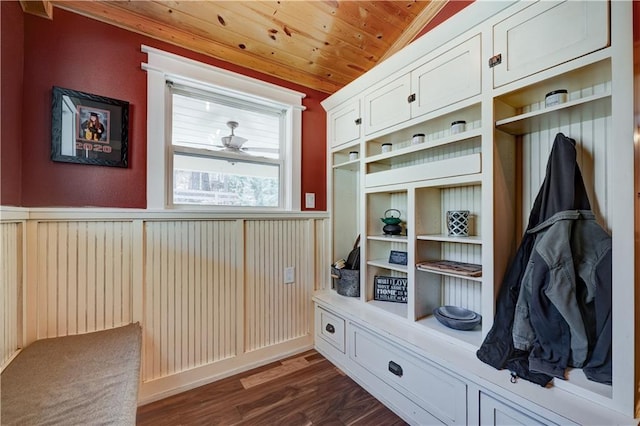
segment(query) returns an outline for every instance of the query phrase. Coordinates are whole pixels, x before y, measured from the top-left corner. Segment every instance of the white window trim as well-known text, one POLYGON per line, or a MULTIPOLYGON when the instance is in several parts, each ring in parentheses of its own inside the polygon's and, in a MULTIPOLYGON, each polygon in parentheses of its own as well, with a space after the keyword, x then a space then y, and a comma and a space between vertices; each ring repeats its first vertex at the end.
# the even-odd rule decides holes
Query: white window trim
MULTIPOLYGON (((171 152, 167 142, 170 130, 167 125, 159 126, 154 123, 165 123, 166 93, 166 81, 171 80, 233 96, 241 96, 257 103, 280 104, 288 113, 285 128, 288 144, 285 148, 284 204, 280 210, 287 211, 301 211, 301 188, 302 112, 305 108, 301 103, 306 94, 186 58, 147 46, 142 44, 141 51, 147 54, 147 62, 142 64, 142 69, 147 72, 147 209, 167 209, 171 207, 172 188, 167 187, 167 173, 171 173, 169 157, 171 152)), ((221 210, 213 206, 207 206, 207 210, 221 210)), ((259 210, 253 207, 251 211, 259 210)))

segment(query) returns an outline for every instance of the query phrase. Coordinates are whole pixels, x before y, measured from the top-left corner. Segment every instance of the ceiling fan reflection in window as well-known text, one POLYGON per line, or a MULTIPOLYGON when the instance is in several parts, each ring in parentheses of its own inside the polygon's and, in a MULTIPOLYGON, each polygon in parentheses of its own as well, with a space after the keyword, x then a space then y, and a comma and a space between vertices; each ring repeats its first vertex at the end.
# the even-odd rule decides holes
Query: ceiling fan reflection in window
POLYGON ((222 145, 216 145, 224 151, 238 153, 254 154, 265 153, 278 154, 278 148, 258 147, 242 147, 249 139, 235 135, 234 131, 239 125, 238 121, 229 121, 225 124, 231 129, 231 135, 221 137, 222 145))

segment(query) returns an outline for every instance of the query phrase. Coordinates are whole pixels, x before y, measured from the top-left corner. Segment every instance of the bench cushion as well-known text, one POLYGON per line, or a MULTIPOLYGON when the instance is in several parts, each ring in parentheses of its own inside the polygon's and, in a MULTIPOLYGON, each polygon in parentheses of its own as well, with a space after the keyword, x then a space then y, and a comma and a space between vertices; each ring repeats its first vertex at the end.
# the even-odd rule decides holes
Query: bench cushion
POLYGON ((0 383, 1 391, 1 424, 27 424, 31 425, 52 424, 135 424, 140 371, 141 347, 141 328, 138 323, 91 333, 39 340, 29 345, 2 372, 0 383))

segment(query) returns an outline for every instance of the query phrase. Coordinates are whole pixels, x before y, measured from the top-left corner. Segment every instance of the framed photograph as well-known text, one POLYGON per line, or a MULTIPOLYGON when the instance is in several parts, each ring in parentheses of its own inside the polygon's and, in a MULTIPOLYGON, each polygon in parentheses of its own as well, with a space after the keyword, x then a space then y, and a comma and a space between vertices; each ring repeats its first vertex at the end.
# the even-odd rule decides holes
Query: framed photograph
POLYGON ((129 103, 124 101, 53 86, 52 96, 52 144, 51 159, 54 161, 117 167, 128 167, 128 127, 129 103))

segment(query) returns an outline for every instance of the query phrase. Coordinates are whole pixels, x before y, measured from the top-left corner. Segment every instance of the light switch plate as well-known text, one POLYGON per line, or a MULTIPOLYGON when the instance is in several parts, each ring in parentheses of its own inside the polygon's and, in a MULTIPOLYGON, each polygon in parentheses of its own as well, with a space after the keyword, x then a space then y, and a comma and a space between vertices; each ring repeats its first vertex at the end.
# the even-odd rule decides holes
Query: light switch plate
POLYGON ((305 193, 305 208, 315 208, 315 193, 305 193))
POLYGON ((284 283, 286 284, 290 284, 294 282, 295 278, 294 279, 295 273, 295 268, 293 267, 286 267, 284 270, 284 283))

